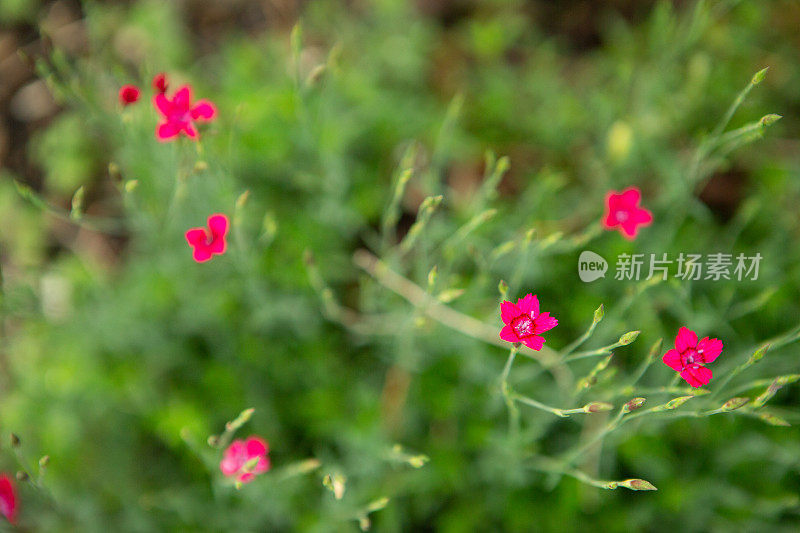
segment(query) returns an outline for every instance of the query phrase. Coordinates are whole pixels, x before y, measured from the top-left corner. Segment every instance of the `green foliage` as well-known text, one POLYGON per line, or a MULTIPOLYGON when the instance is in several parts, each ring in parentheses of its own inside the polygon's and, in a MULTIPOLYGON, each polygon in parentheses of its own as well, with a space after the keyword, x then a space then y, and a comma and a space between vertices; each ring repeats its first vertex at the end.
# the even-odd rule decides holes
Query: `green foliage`
MULTIPOLYGON (((580 52, 542 31, 520 2, 488 2, 446 27, 402 0, 381 0, 351 10, 334 1, 309 2, 295 32, 271 31, 256 38, 227 34, 214 54, 201 55, 173 2, 87 3, 92 52, 76 61, 48 56, 39 69, 68 108, 33 145, 46 179, 42 196, 0 181, 3 263, 2 429, 19 435, 25 456, 51 458, 34 483, 20 483, 21 521, 37 530, 134 531, 383 530, 577 530, 589 523, 599 530, 748 530, 798 524, 796 460, 800 453, 797 424, 796 346, 800 299, 800 248, 786 245, 797 237, 798 160, 783 133, 797 130, 795 25, 776 32, 770 22, 790 9, 779 3, 702 2, 680 11, 660 1, 646 20, 631 22, 609 12, 596 49, 580 52), (621 253, 762 253, 758 281, 616 281, 611 263, 606 279, 583 284, 575 272, 579 253, 589 248, 611 261, 621 253), (201 129, 201 142, 157 143, 149 79, 168 71, 172 86, 190 80, 196 97, 214 100, 220 117, 201 129), (707 390, 675 386, 660 359, 682 324, 726 343, 707 390), (498 337, 500 296, 516 299, 532 291, 559 322, 540 353, 514 351, 498 337), (259 434, 270 442, 273 470, 238 490, 219 473, 218 439, 231 437, 259 434), (605 193, 637 184, 656 220, 632 243, 599 228, 605 193), (193 262, 183 233, 217 211, 234 219, 228 253, 200 266, 193 262), (143 88, 143 101, 121 110, 115 98, 119 85, 133 81, 143 88)), ((4 453, 6 470, 20 468, 4 453)))

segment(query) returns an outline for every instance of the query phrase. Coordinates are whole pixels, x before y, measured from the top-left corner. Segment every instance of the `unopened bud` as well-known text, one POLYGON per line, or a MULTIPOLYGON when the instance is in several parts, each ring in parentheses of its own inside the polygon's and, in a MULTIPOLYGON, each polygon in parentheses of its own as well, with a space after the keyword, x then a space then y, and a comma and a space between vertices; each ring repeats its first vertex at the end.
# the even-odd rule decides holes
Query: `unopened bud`
POLYGON ((10 438, 12 448, 13 447, 19 447, 21 443, 20 437, 15 434, 16 433, 11 433, 10 438))
POLYGON ((782 116, 777 114, 767 114, 760 119, 760 124, 763 126, 769 126, 782 118, 782 116))
POLYGON ((745 397, 736 397, 726 401, 721 408, 722 411, 725 412, 733 411, 740 408, 746 404, 751 400, 745 397))
POLYGON ((249 190, 245 190, 244 192, 239 195, 236 201, 236 208, 239 209, 243 208, 249 198, 250 192, 249 190))
POLYGON ((43 469, 47 467, 49 463, 50 459, 49 455, 44 455, 44 456, 40 458, 38 463, 40 468, 43 469))
POLYGON ((675 398, 671 400, 664 405, 665 410, 673 410, 679 407, 689 400, 695 396, 684 396, 675 398))
POLYGON ((623 346, 628 345, 635 341, 641 331, 631 331, 621 336, 619 340, 619 344, 623 346))
POLYGON ((219 436, 215 435, 210 435, 207 440, 208 445, 211 447, 216 447, 218 446, 220 441, 219 436))
POLYGON ((754 85, 761 83, 764 79, 768 70, 769 70, 769 66, 757 72, 752 78, 751 83, 754 85))
POLYGON ((620 483, 620 486, 623 486, 632 490, 641 491, 651 491, 658 490, 654 485, 647 481, 642 479, 629 479, 620 483))
POLYGON ((599 323, 603 318, 604 316, 604 305, 602 304, 594 311, 593 322, 595 324, 599 323))
POLYGON ((623 412, 628 413, 638 409, 644 405, 647 399, 641 397, 637 397, 632 399, 626 403, 623 407, 623 412))
POLYGON ((758 412, 758 417, 765 422, 771 425, 776 426, 783 426, 787 427, 790 426, 790 423, 770 413, 766 412, 758 412))
POLYGON ((125 182, 124 188, 127 193, 131 193, 137 188, 139 183, 137 179, 133 179, 125 182))
POLYGON ((428 285, 429 290, 434 287, 438 278, 438 266, 434 265, 429 272, 427 277, 428 285))
POLYGON ((587 413, 593 413, 610 411, 614 407, 612 404, 605 402, 591 402, 583 407, 583 411, 587 413))
POLYGON ((747 364, 750 365, 755 363, 762 359, 765 354, 771 345, 765 344, 754 352, 749 359, 747 364))
POLYGON ((323 485, 333 493, 336 500, 340 500, 344 497, 346 478, 343 474, 328 474, 323 477, 323 485))
POLYGON ((27 481, 29 479, 29 475, 24 471, 17 471, 15 476, 18 481, 23 482, 27 481))
POLYGON ((500 280, 499 284, 498 285, 498 290, 502 298, 506 300, 507 296, 509 288, 508 284, 503 280, 500 280))

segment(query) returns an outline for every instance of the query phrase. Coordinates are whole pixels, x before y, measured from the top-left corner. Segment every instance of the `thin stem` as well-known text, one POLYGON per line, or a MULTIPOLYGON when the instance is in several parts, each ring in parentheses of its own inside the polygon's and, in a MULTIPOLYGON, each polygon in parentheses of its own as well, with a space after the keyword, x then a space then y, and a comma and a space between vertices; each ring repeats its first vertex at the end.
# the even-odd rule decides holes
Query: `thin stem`
POLYGON ((501 375, 501 389, 509 414, 509 425, 510 431, 513 436, 517 435, 519 431, 519 410, 514 403, 514 394, 510 389, 508 383, 509 374, 519 348, 517 345, 514 345, 510 351, 509 355, 501 375))
MULTIPOLYGON (((379 259, 365 250, 358 250, 353 257, 355 264, 373 276, 379 283, 401 296, 414 306, 419 308, 429 317, 443 325, 468 336, 496 346, 507 347, 508 343, 499 338, 497 328, 453 309, 441 303, 413 282, 391 270, 379 259)), ((545 346, 538 352, 525 347, 520 347, 519 352, 535 360, 550 371, 563 389, 568 391, 573 379, 570 371, 558 361, 557 352, 545 346)))

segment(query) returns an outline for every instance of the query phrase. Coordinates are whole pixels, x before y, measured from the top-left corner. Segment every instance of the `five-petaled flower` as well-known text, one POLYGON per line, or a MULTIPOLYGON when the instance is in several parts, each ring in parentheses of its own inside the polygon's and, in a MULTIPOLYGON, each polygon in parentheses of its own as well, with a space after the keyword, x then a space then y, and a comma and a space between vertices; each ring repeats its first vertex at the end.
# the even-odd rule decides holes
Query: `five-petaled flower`
POLYGON ((662 359, 665 364, 674 370, 680 372, 680 376, 689 383, 692 387, 697 388, 706 384, 712 379, 712 371, 703 365, 713 362, 722 352, 723 344, 719 339, 706 337, 698 341, 697 334, 685 327, 681 327, 675 340, 675 348, 667 351, 662 359))
POLYGON ((541 350, 545 340, 540 334, 553 328, 558 324, 558 320, 550 316, 549 312, 539 313, 539 302, 536 295, 530 294, 517 300, 516 304, 509 301, 503 301, 501 305, 501 318, 505 325, 500 332, 500 338, 506 341, 514 343, 522 343, 534 350, 541 350))
POLYGON ((3 474, 0 477, 0 512, 12 525, 16 519, 16 492, 12 481, 7 475, 3 474))
POLYGON ((611 191, 606 195, 607 212, 603 220, 604 228, 611 230, 618 227, 625 238, 632 240, 636 237, 639 227, 648 226, 652 221, 652 213, 648 210, 640 207, 641 193, 637 187, 631 187, 621 192, 611 191))
POLYGON ((165 93, 159 93, 155 95, 153 101, 155 106, 164 119, 157 127, 156 136, 159 141, 168 141, 174 139, 182 132, 194 141, 199 137, 194 121, 211 121, 216 115, 216 108, 209 100, 200 100, 192 104, 191 87, 187 85, 180 88, 170 100, 165 93))
POLYGON ((119 91, 119 98, 121 105, 126 106, 132 104, 138 101, 140 96, 140 89, 134 85, 126 84, 121 87, 119 91))
POLYGON ((220 255, 224 253, 226 249, 226 236, 229 226, 228 218, 223 214, 212 214, 207 221, 207 228, 201 227, 189 229, 185 235, 187 241, 193 248, 193 256, 194 260, 200 263, 210 260, 213 255, 220 255))
POLYGON ((269 451, 267 442, 257 436, 252 436, 244 440, 234 440, 225 451, 220 466, 222 473, 227 477, 235 476, 239 482, 246 483, 252 480, 258 474, 268 471, 271 465, 267 455, 269 451))

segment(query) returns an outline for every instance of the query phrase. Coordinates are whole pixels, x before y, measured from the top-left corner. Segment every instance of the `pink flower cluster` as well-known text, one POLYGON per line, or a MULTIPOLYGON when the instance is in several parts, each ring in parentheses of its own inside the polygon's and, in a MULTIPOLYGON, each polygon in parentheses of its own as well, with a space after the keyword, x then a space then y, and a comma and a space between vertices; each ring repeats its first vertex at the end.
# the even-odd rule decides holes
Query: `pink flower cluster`
MULTIPOLYGON (((217 116, 217 110, 213 103, 207 100, 193 101, 192 90, 189 85, 182 86, 171 97, 166 94, 169 87, 168 78, 163 72, 154 77, 152 83, 155 93, 153 97, 153 105, 161 116, 161 120, 155 131, 157 140, 164 142, 174 140, 182 134, 193 140, 198 140, 199 136, 196 123, 211 121, 217 116)), ((223 255, 226 250, 226 238, 229 227, 228 218, 223 214, 214 214, 207 219, 207 227, 190 228, 184 235, 192 250, 194 260, 199 263, 208 261, 215 255, 223 255)), ((124 107, 133 104, 139 100, 141 92, 137 86, 128 84, 121 87, 119 91, 119 100, 124 107)))

